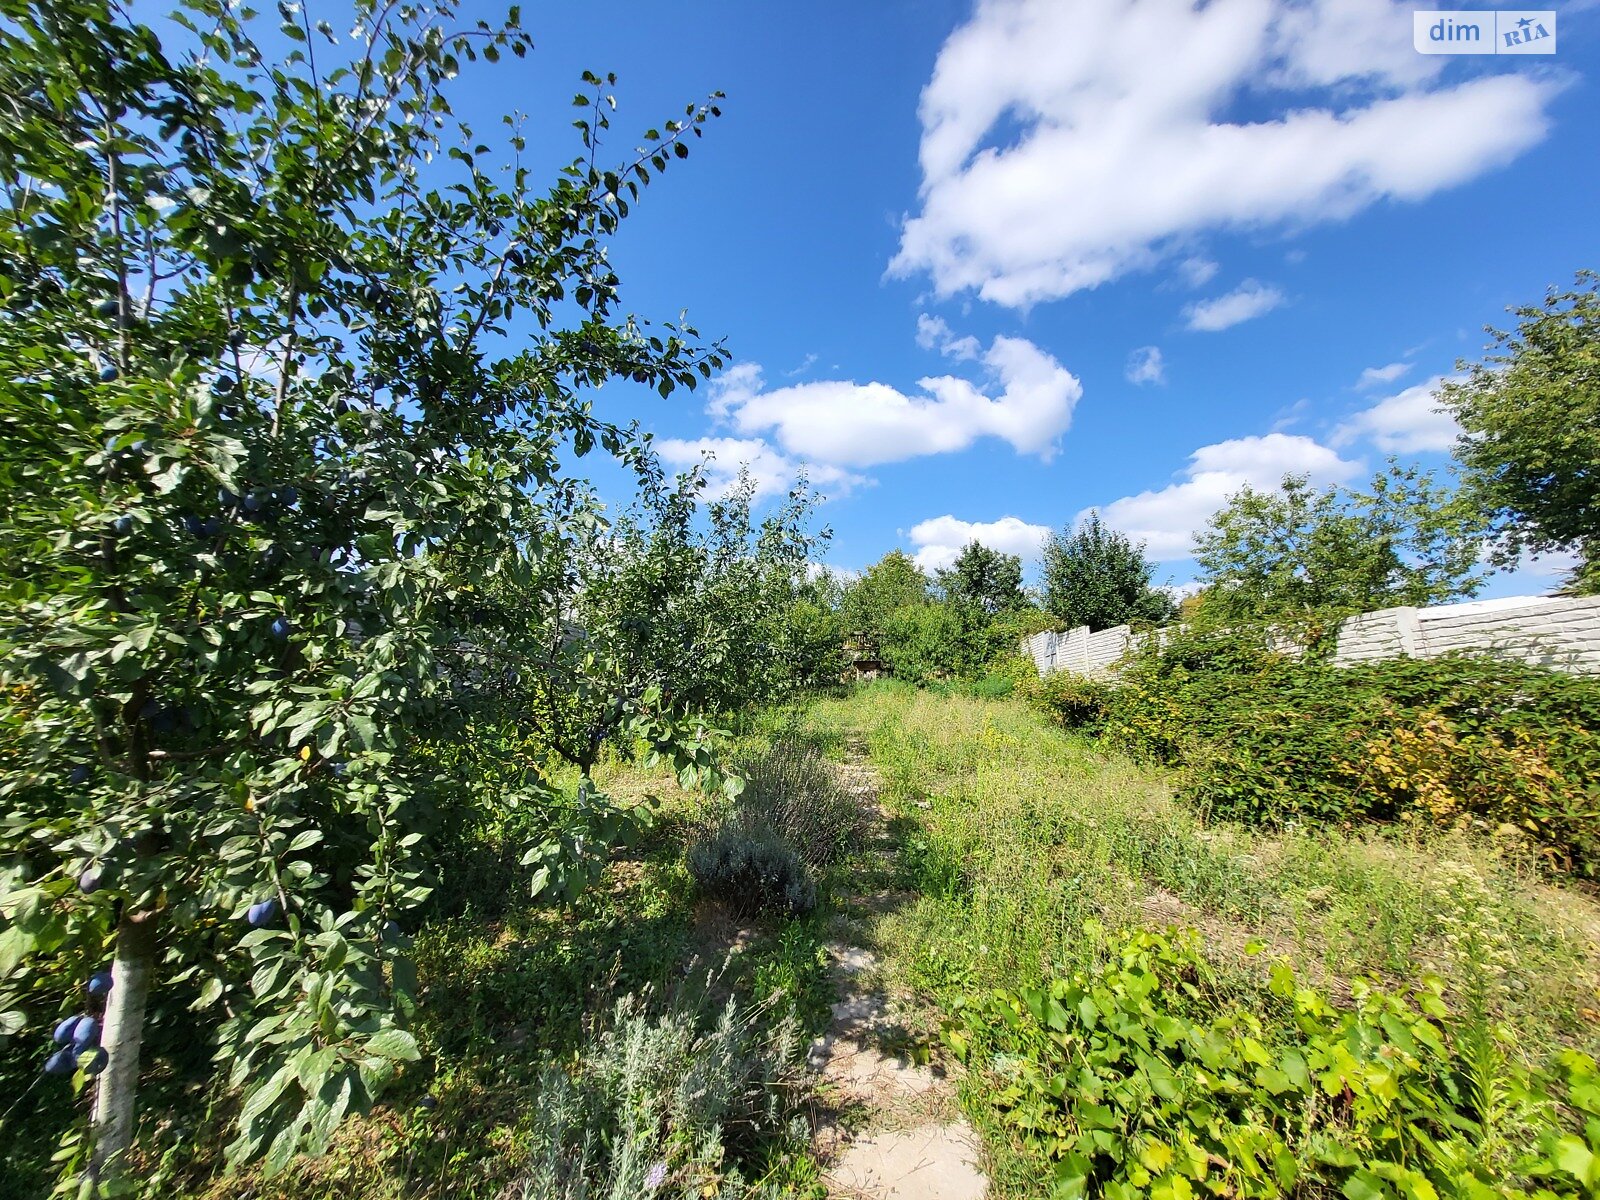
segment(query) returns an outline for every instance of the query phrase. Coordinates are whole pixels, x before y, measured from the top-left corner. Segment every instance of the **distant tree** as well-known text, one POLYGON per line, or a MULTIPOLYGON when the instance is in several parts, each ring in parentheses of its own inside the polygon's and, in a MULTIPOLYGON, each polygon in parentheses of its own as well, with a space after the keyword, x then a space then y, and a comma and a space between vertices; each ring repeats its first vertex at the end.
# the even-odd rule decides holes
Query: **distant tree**
POLYGON ((975 665, 979 650, 982 613, 975 606, 944 603, 904 604, 887 614, 877 638, 880 653, 897 677, 919 684, 968 674, 975 665))
POLYGON ((1497 561, 1505 566, 1525 552, 1576 551, 1581 562, 1567 586, 1572 592, 1600 593, 1600 293, 1600 273, 1582 270, 1572 292, 1549 292, 1542 306, 1515 309, 1520 325, 1515 333, 1490 330, 1501 352, 1472 367, 1468 379, 1445 386, 1440 398, 1463 429, 1454 454, 1463 467, 1466 490, 1485 513, 1497 535, 1497 561))
POLYGON ((936 579, 947 600, 954 603, 970 603, 991 615, 1026 604, 1026 598, 1022 590, 1022 564, 1019 556, 1006 554, 972 541, 962 551, 950 568, 938 571, 936 579))
POLYGON ((1286 475, 1279 490, 1264 493, 1248 487, 1235 494, 1196 539, 1196 554, 1207 589, 1202 607, 1209 615, 1230 621, 1273 619, 1311 613, 1360 612, 1397 604, 1427 605, 1473 594, 1483 580, 1477 569, 1482 527, 1464 499, 1437 484, 1429 474, 1392 464, 1374 477, 1368 494, 1334 488, 1317 492, 1304 475, 1286 475))
POLYGON ((871 566, 850 588, 844 597, 844 614, 848 632, 876 641, 883 633, 888 617, 899 609, 911 605, 921 605, 929 603, 931 584, 925 573, 903 552, 895 549, 871 566))
MULTIPOLYGON (((660 478, 649 480, 638 505, 614 522, 607 522, 585 497, 522 590, 497 597, 508 610, 538 617, 536 669, 493 673, 514 728, 536 734, 545 747, 589 775, 605 745, 630 725, 634 700, 657 694, 676 712, 711 716, 778 699, 817 674, 839 676, 837 629, 819 634, 820 615, 795 609, 815 592, 807 578, 807 564, 828 537, 808 531, 815 498, 803 484, 758 523, 752 514, 755 482, 744 472, 726 494, 702 506, 703 475, 697 470, 667 485, 660 478), (819 659, 818 638, 832 634, 833 655, 819 659), (559 597, 558 604, 540 606, 540 597, 559 597), (793 615, 805 628, 790 627, 793 615)), ((506 661, 501 647, 486 642, 477 658, 483 662, 506 661)))
POLYGON ((1159 623, 1170 619, 1175 607, 1168 594, 1150 585, 1155 566, 1145 558, 1143 545, 1133 543, 1125 534, 1105 526, 1098 515, 1093 513, 1075 527, 1052 535, 1045 546, 1043 566, 1044 608, 1067 628, 1085 625, 1098 630, 1128 623, 1159 623))

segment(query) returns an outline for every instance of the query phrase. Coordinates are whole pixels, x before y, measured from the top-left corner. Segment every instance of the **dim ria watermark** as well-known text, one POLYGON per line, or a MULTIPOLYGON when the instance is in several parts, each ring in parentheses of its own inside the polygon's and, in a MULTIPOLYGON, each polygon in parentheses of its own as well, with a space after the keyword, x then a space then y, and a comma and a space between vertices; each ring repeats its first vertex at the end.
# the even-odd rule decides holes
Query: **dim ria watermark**
POLYGON ((1437 10, 1416 10, 1414 14, 1414 48, 1422 54, 1554 54, 1556 47, 1556 15, 1555 11, 1437 10))

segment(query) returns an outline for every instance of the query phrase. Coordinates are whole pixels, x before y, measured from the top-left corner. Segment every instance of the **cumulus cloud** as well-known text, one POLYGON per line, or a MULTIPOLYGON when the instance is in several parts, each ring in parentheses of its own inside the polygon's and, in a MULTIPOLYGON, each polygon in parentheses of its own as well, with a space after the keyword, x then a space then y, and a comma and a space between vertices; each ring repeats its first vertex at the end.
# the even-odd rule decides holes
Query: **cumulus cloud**
POLYGON ((1383 453, 1401 454, 1431 451, 1448 451, 1453 447, 1460 431, 1453 415, 1438 407, 1437 393, 1448 377, 1440 375, 1390 396, 1355 414, 1336 428, 1331 440, 1337 447, 1364 437, 1383 453))
POLYGON ((976 359, 981 352, 981 344, 976 337, 969 336, 957 337, 947 323, 941 318, 922 313, 918 316, 916 339, 922 349, 935 349, 943 355, 960 360, 976 359))
POLYGON ((1173 584, 1156 585, 1157 589, 1166 593, 1175 602, 1180 603, 1204 590, 1205 585, 1200 580, 1189 580, 1181 583, 1173 584))
POLYGON ((1246 280, 1232 291, 1217 297, 1190 305, 1184 311, 1189 330, 1208 332, 1220 331, 1262 315, 1281 305, 1286 297, 1277 288, 1252 280, 1246 280))
POLYGON ((1165 373, 1163 357, 1160 348, 1155 346, 1145 346, 1135 350, 1130 354, 1125 370, 1125 377, 1133 384, 1165 383, 1165 373))
POLYGON ((656 441, 655 448, 663 461, 682 470, 703 465, 709 496, 720 499, 734 486, 742 469, 747 469, 755 485, 753 499, 758 500, 788 492, 803 471, 811 485, 828 498, 839 498, 869 480, 863 476, 829 464, 803 462, 785 455, 761 439, 701 438, 692 440, 669 438, 656 441))
POLYGON ((908 395, 885 383, 815 382, 766 390, 759 365, 740 363, 719 377, 712 388, 708 411, 746 438, 771 436, 787 456, 844 467, 862 467, 965 449, 981 438, 994 436, 1011 444, 1017 452, 1051 459, 1058 438, 1070 427, 1073 410, 1083 391, 1079 380, 1055 359, 1024 338, 996 337, 981 359, 987 378, 984 387, 954 376, 925 377, 918 382, 919 394, 908 395))
POLYGON ((968 522, 947 514, 920 522, 909 531, 908 536, 916 550, 913 557, 918 566, 929 572, 950 567, 964 548, 974 540, 991 549, 1021 557, 1025 563, 1037 558, 1051 531, 1048 526, 1029 524, 1014 516, 1006 516, 992 522, 968 522))
POLYGON ((1155 265, 1208 231, 1296 227, 1348 217, 1381 200, 1417 201, 1505 164, 1546 136, 1549 105, 1559 85, 1549 75, 1517 70, 1443 83, 1444 56, 1417 56, 1411 48, 1411 4, 1370 0, 980 0, 971 19, 948 37, 921 98, 920 208, 906 219, 890 270, 899 275, 927 272, 940 295, 971 291, 997 304, 1026 308, 1155 265), (1236 115, 1246 93, 1253 119, 1236 115))
POLYGON ((1355 386, 1359 390, 1365 390, 1372 387, 1393 382, 1411 369, 1411 364, 1404 362, 1395 362, 1379 367, 1370 367, 1363 370, 1355 386))
POLYGON ((1189 557, 1193 536, 1230 497, 1248 485, 1259 490, 1275 490, 1286 473, 1307 474, 1315 486, 1346 482, 1363 469, 1362 462, 1344 460, 1335 450, 1304 436, 1275 433, 1228 440, 1195 450, 1181 480, 1166 487, 1121 498, 1098 508, 1103 522, 1144 543, 1151 557, 1160 561, 1189 557))
POLYGON ((1192 256, 1177 264, 1179 273, 1185 283, 1192 288, 1202 287, 1216 275, 1219 269, 1219 263, 1204 257, 1192 256))

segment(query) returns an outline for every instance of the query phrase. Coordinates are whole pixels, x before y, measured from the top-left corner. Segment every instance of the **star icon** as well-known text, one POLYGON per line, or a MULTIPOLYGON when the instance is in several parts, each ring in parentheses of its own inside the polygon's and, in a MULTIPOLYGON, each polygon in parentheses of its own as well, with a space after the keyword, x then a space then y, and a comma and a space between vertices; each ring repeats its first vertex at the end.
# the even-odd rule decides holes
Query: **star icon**
POLYGON ((1518 26, 1525 30, 1533 23, 1529 18, 1524 17, 1517 22, 1518 26))

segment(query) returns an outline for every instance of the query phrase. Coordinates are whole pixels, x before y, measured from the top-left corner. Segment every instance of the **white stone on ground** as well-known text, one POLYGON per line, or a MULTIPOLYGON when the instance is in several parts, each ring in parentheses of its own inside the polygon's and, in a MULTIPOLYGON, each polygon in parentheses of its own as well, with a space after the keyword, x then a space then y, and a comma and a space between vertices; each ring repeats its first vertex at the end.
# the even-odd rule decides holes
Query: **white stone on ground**
POLYGON ((896 1200, 980 1200, 986 1193, 987 1180, 978 1167, 981 1156, 977 1140, 965 1122, 954 1124, 931 1124, 908 1130, 869 1134, 852 1141, 830 1173, 835 1192, 896 1200))

